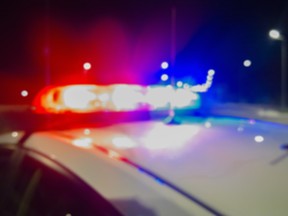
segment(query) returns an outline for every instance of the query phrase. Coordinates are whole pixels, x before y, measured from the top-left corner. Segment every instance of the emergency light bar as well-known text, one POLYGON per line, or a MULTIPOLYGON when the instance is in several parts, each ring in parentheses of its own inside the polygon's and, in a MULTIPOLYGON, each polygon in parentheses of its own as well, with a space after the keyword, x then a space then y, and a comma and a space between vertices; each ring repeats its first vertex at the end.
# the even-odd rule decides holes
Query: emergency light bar
POLYGON ((36 97, 33 103, 36 113, 64 113, 68 112, 85 113, 104 111, 125 111, 148 110, 154 110, 174 108, 198 108, 200 105, 200 98, 198 94, 188 89, 175 89, 170 86, 146 86, 122 84, 116 84, 104 86, 92 85, 73 85, 50 87, 43 89, 36 97))

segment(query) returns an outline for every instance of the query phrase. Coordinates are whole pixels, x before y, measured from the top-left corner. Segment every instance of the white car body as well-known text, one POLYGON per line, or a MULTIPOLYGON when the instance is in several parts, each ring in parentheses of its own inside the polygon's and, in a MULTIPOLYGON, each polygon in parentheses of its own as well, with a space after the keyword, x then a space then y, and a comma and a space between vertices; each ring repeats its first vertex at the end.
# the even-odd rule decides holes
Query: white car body
MULTIPOLYGON (((278 124, 238 118, 191 118, 183 118, 182 123, 178 125, 168 125, 160 121, 144 121, 120 123, 108 126, 83 128, 70 130, 35 132, 24 142, 24 147, 34 152, 40 153, 56 161, 68 169, 92 187, 115 206, 124 215, 136 215, 132 212, 137 211, 146 215, 144 211, 149 211, 158 216, 193 215, 220 215, 243 216, 283 216, 288 214, 288 189, 287 185, 288 179, 287 169, 288 165, 288 151, 280 146, 288 142, 287 125, 278 124), (205 207, 213 209, 207 211, 205 207), (206 207, 201 206, 202 201, 206 207)), ((2 135, 1 142, 16 138, 2 135)))

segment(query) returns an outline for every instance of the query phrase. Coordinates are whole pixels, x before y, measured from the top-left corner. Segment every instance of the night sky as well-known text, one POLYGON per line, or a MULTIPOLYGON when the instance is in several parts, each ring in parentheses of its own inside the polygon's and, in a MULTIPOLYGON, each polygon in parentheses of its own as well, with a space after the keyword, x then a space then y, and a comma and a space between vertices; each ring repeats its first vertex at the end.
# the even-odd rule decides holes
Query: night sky
POLYGON ((1 89, 0 103, 5 104, 18 103, 28 103, 36 92, 46 85, 55 84, 82 83, 108 84, 113 83, 129 83, 150 84, 159 83, 161 72, 160 65, 163 60, 170 62, 174 55, 171 47, 175 46, 175 63, 168 73, 173 73, 177 79, 185 79, 195 83, 203 83, 208 69, 215 69, 216 75, 210 95, 220 100, 275 104, 279 103, 280 81, 280 41, 271 40, 268 36, 268 31, 272 28, 277 28, 288 34, 288 4, 285 0, 263 1, 220 1, 206 0, 202 1, 184 0, 147 0, 143 1, 131 0, 80 0, 76 1, 46 0, 7 0, 0 3, 0 59, 1 89), (175 22, 176 29, 174 41, 171 31, 172 27, 171 8, 176 11, 175 22), (84 75, 82 64, 89 61, 93 67, 84 75), (22 98, 20 94, 22 89, 28 90, 30 94, 28 98, 22 98), (252 64, 250 68, 243 67, 243 61, 247 59, 251 60, 252 64))

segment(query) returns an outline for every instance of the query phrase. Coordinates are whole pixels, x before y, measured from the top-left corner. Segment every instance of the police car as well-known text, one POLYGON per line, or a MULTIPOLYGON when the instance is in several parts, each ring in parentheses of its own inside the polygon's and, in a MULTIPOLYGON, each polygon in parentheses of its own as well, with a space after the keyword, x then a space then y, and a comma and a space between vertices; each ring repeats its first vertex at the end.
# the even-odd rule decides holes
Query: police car
MULTIPOLYGON (((197 116, 190 115, 178 116, 176 124, 169 124, 163 114, 167 103, 163 93, 168 89, 155 90, 150 87, 119 85, 104 86, 86 85, 74 85, 46 88, 36 97, 32 113, 16 120, 24 122, 24 126, 17 127, 0 135, 0 215, 57 215, 70 216, 81 215, 182 216, 190 215, 272 216, 286 216, 288 211, 288 173, 287 132, 288 126, 250 119, 229 117, 197 116), (159 113, 151 111, 162 107, 159 113), (155 97, 156 93, 163 97, 155 97)), ((185 98, 196 103, 197 95, 184 92, 185 98)), ((176 107, 176 102, 170 102, 170 106, 176 107)), ((186 104, 181 99, 179 104, 186 104)))

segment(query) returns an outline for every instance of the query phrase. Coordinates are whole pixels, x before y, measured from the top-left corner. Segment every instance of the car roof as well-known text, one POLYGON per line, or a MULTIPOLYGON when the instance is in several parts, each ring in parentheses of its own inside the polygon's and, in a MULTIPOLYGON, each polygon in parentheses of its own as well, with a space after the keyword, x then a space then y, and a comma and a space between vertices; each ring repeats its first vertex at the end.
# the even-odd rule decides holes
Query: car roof
MULTIPOLYGON (((29 138, 25 146, 54 157, 98 190, 107 195, 110 199, 127 193, 131 179, 135 180, 142 185, 144 178, 152 179, 153 184, 149 185, 153 192, 145 189, 145 193, 137 187, 132 190, 138 193, 128 195, 137 199, 142 196, 151 198, 160 196, 154 193, 159 186, 164 185, 176 195, 187 201, 190 198, 180 193, 184 192, 210 204, 215 208, 229 215, 282 215, 288 211, 286 203, 288 192, 285 188, 288 177, 286 170, 288 161, 280 158, 287 153, 281 150, 281 144, 288 140, 285 134, 288 126, 237 118, 217 118, 184 118, 182 124, 168 125, 160 121, 145 121, 120 123, 101 127, 84 127, 80 129, 59 130, 36 133, 29 138), (99 170, 112 173, 102 178, 102 186, 98 180, 99 176, 95 175, 99 170), (132 166, 120 160, 110 160, 116 157, 127 160, 138 166, 132 166), (117 179, 118 188, 112 185, 114 181, 108 184, 107 179, 117 179), (107 168, 106 160, 113 161, 113 168, 107 168), (99 153, 99 149, 106 149, 106 155, 99 153), (77 145, 76 140, 85 142, 77 145), (69 147, 69 154, 63 150, 69 147), (124 187, 119 192, 118 187, 124 187), (105 184, 109 185, 105 190, 105 184)), ((192 210, 172 197, 172 202, 178 205, 185 212, 192 210)), ((153 203, 144 203, 158 209, 153 203)), ((165 204, 162 209, 167 209, 165 204)))

